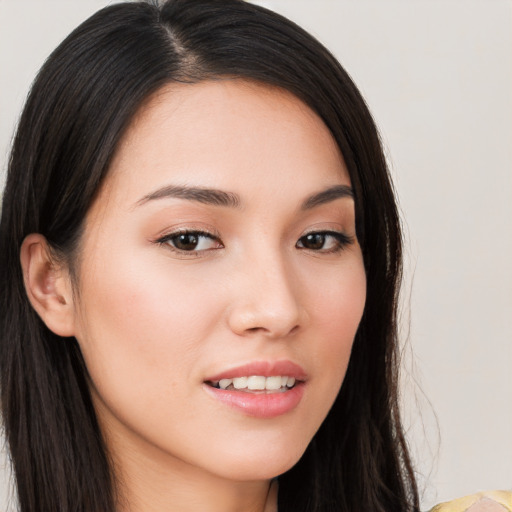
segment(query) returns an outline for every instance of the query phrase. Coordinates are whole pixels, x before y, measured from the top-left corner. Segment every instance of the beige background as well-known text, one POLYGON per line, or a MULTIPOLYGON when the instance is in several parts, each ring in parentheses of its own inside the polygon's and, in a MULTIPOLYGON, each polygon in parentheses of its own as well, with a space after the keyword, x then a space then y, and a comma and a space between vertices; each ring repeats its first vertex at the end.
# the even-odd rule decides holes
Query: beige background
MULTIPOLYGON (((406 342, 403 395, 410 442, 416 459, 425 510, 435 502, 489 488, 512 488, 512 55, 512 2, 508 0, 272 0, 261 3, 289 16, 319 37, 337 56, 361 88, 380 127, 401 202, 407 239, 407 278, 404 296, 403 332, 406 342)), ((0 0, 0 167, 3 180, 9 141, 30 82, 45 57, 74 26, 107 2, 98 0, 0 0)), ((6 510, 7 482, 0 489, 0 510, 6 510)))

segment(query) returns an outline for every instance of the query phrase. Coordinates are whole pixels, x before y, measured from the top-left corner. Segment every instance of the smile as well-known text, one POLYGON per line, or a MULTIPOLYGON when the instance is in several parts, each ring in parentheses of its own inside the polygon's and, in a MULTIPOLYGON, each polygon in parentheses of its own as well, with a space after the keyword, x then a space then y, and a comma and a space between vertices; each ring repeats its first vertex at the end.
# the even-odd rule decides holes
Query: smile
POLYGON ((293 377, 285 376, 270 376, 268 377, 256 375, 244 376, 231 379, 229 378, 220 379, 219 381, 207 382, 210 385, 215 388, 229 391, 236 390, 246 392, 284 392, 295 386, 297 380, 293 377))
POLYGON ((206 393, 217 402, 246 416, 271 419, 289 413, 299 405, 307 387, 308 376, 302 367, 288 360, 278 361, 258 361, 226 370, 214 376, 207 378, 203 383, 203 388, 206 393))

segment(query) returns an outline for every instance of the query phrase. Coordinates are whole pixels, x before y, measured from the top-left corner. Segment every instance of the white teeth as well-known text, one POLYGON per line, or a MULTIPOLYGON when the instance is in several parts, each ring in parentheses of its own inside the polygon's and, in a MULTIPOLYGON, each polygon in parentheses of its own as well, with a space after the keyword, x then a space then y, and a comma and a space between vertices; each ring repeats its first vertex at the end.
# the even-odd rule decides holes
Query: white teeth
POLYGON ((266 378, 265 389, 270 390, 277 390, 281 388, 281 380, 282 380, 280 376, 271 376, 273 377, 268 377, 266 378))
POLYGON ((268 377, 260 376, 246 376, 244 377, 239 377, 231 379, 222 379, 213 384, 218 386, 221 389, 225 390, 229 388, 239 390, 247 389, 257 391, 261 391, 265 390, 272 391, 276 391, 285 388, 290 388, 294 386, 296 382, 296 378, 285 376, 272 376, 268 377))
POLYGON ((230 385, 233 383, 232 379, 221 379, 219 382, 219 386, 221 389, 225 389, 230 385))
POLYGON ((247 378, 247 388, 250 390, 264 390, 266 386, 266 378, 262 376, 251 376, 247 378))
POLYGON ((242 389, 247 387, 248 377, 241 377, 237 378, 234 378, 233 381, 233 385, 235 389, 242 389))

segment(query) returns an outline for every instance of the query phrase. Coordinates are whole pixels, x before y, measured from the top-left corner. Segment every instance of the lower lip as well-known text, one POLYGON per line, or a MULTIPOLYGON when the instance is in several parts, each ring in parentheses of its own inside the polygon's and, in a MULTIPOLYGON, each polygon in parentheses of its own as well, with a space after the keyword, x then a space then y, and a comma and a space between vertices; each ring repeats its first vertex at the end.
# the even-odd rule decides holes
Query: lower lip
POLYGON ((273 418, 287 413, 294 409, 299 403, 302 398, 304 391, 304 383, 300 382, 290 389, 284 392, 264 393, 254 393, 231 390, 225 390, 217 388, 204 384, 205 391, 221 402, 235 409, 237 409, 246 415, 259 418, 273 418))

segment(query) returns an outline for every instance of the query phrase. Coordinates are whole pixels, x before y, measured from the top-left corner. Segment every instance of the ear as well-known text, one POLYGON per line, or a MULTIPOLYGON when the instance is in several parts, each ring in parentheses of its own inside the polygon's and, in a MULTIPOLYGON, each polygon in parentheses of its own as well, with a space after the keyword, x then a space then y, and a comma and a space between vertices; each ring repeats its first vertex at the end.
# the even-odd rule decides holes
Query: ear
POLYGON ((26 292, 33 307, 50 330, 59 336, 68 337, 74 335, 74 308, 71 281, 68 269, 54 260, 51 256, 49 245, 45 237, 39 234, 30 234, 23 241, 20 252, 20 257, 26 292))

